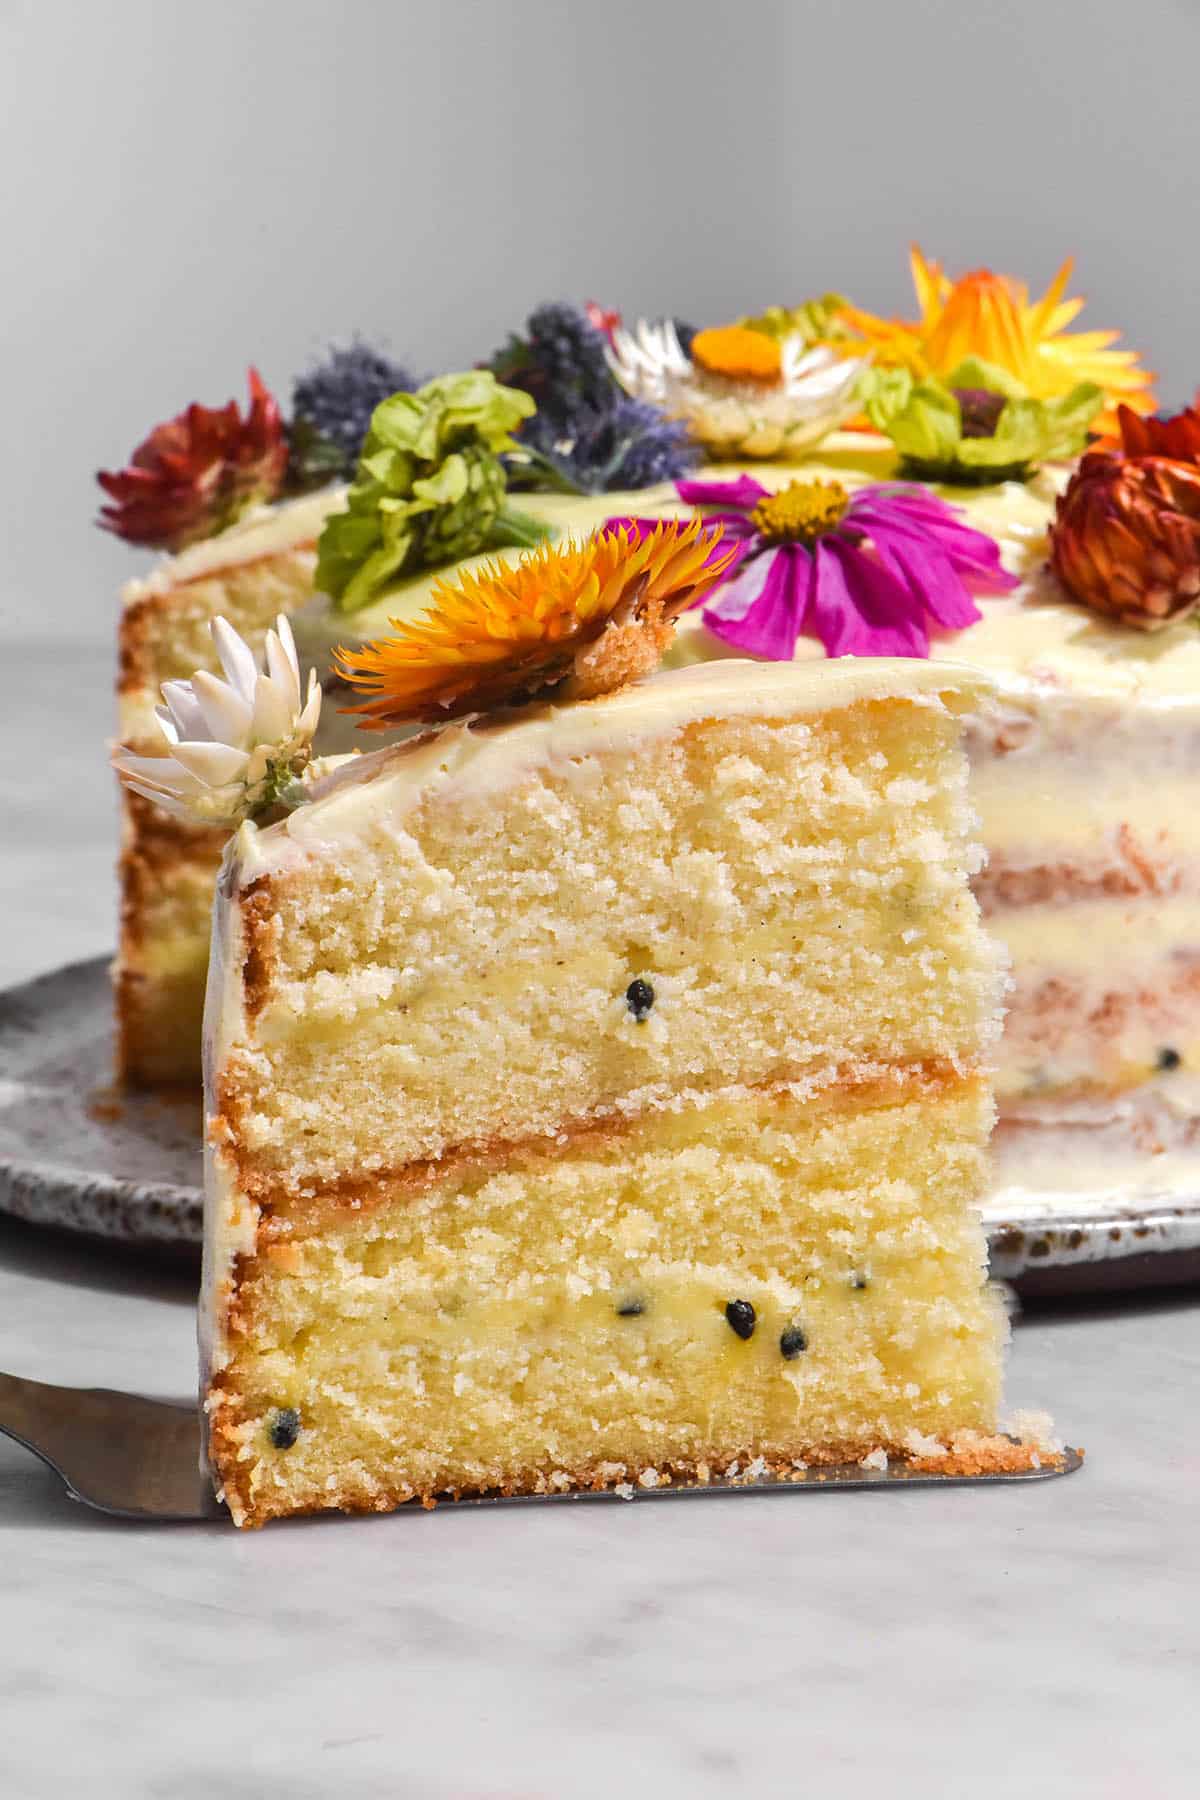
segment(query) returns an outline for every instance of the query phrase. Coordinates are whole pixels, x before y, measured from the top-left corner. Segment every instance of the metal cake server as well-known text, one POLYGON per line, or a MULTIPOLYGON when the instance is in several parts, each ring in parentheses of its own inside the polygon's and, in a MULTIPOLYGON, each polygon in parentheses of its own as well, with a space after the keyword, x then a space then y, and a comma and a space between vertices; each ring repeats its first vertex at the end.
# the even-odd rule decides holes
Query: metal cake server
MULTIPOLYGON (((70 1497, 102 1513, 133 1520, 169 1522, 227 1520, 225 1508, 214 1498, 208 1478, 201 1472, 199 1419, 196 1407, 102 1389, 80 1389, 50 1385, 0 1372, 0 1431, 29 1449, 60 1477, 70 1497)), ((616 1501, 773 1492, 835 1491, 883 1487, 952 1486, 1038 1481, 1073 1472, 1081 1466, 1083 1455, 1069 1447, 1060 1462, 1020 1473, 967 1476, 915 1472, 894 1461, 886 1471, 865 1469, 854 1463, 798 1472, 792 1480, 717 1477, 705 1484, 676 1481, 660 1487, 613 1492, 571 1491, 535 1496, 479 1496, 446 1503, 452 1510, 463 1506, 539 1504, 543 1501, 616 1501)))
POLYGON ((0 1431, 26 1446, 60 1477, 70 1497, 106 1514, 137 1520, 177 1521, 227 1518, 224 1508, 214 1499, 210 1480, 201 1472, 198 1410, 196 1406, 155 1400, 105 1389, 82 1389, 50 1385, 0 1372, 0 1431))

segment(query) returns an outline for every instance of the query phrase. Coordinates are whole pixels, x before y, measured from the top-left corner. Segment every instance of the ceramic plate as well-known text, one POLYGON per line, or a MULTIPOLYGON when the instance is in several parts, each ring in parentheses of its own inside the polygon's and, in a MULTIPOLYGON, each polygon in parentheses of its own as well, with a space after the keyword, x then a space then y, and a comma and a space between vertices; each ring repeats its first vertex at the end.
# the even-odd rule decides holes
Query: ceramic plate
POLYGON ((112 1000, 108 961, 97 959, 70 965, 0 994, 0 1208, 27 1220, 142 1244, 199 1245, 202 1226, 201 1098, 118 1093, 113 1089, 112 1000))
MULTIPOLYGON (((199 1098, 118 1093, 112 1086, 111 996, 107 961, 97 959, 63 968, 0 994, 0 1209, 27 1220, 144 1245, 199 1246, 202 1214, 199 1098)), ((1191 1198, 1155 1194, 1053 1197, 998 1195, 986 1210, 994 1274, 1032 1295, 1111 1290, 1200 1279, 1200 1185, 1191 1198)))

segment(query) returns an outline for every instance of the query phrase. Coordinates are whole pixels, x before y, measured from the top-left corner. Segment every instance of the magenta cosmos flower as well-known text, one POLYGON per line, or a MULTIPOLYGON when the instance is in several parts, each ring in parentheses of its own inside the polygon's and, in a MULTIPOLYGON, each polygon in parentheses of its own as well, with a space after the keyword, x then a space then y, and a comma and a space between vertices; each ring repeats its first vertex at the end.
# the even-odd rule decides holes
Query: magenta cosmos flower
MULTIPOLYGON (((829 656, 929 656, 929 626, 959 630, 981 618, 971 594, 1004 592, 1018 584, 1002 567, 996 541, 964 524, 958 510, 915 484, 871 484, 852 493, 835 481, 797 480, 776 494, 745 474, 733 481, 682 480, 676 484, 680 499, 708 510, 708 522, 722 527, 721 551, 734 547, 738 554, 704 606, 704 622, 716 635, 752 655, 773 660, 792 660, 799 635, 818 637, 829 656)), ((648 529, 655 521, 620 521, 648 529)))

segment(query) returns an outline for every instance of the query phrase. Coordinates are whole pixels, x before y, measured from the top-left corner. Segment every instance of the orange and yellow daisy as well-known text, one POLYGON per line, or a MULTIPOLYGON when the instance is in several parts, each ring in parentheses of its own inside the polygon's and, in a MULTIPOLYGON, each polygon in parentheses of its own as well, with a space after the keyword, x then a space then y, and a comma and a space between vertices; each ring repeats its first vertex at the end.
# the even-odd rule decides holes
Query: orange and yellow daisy
POLYGON ((948 378, 966 358, 977 358, 1006 370, 1036 399, 1062 397, 1080 382, 1094 382, 1106 392, 1106 408, 1094 429, 1107 430, 1114 426, 1119 402, 1142 414, 1154 412, 1153 375, 1142 366, 1135 351, 1114 348, 1119 332, 1066 330, 1083 308, 1083 298, 1064 298, 1074 262, 1068 257, 1041 298, 1031 303, 1025 284, 987 270, 972 271, 952 282, 937 262, 927 260, 916 245, 909 254, 920 317, 916 322, 886 319, 850 306, 840 316, 881 364, 904 365, 919 377, 948 378))
POLYGON ((623 686, 655 668, 670 638, 676 616, 703 596, 726 570, 731 555, 716 553, 721 532, 699 519, 663 522, 646 531, 634 524, 616 524, 580 544, 543 545, 510 567, 497 560, 434 586, 428 611, 413 621, 390 620, 395 635, 360 647, 339 647, 334 660, 339 676, 371 698, 348 711, 363 715, 361 729, 382 730, 406 721, 436 721, 533 699, 568 682, 571 699, 585 699, 623 686))

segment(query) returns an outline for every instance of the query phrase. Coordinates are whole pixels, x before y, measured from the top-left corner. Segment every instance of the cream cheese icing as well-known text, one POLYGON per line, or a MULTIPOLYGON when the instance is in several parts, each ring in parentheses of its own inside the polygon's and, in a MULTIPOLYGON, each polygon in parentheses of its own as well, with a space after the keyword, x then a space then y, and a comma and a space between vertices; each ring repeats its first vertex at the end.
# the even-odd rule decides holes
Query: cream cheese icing
POLYGON ((214 537, 198 542, 159 563, 149 576, 128 582, 122 590, 122 604, 127 607, 151 596, 161 596, 187 583, 294 549, 317 540, 328 515, 342 509, 347 489, 335 484, 311 494, 249 510, 232 526, 214 537))
POLYGON ((1193 1092, 1183 1101, 1164 1106, 1156 1092, 1127 1094, 1114 1101, 1070 1103, 1043 1118, 1015 1118, 1002 1125, 993 1146, 993 1184, 983 1207, 985 1222, 997 1225, 1038 1214, 1086 1219, 1088 1215, 1110 1216, 1115 1209, 1193 1208, 1196 1241, 1200 1244, 1200 1093, 1193 1092))

